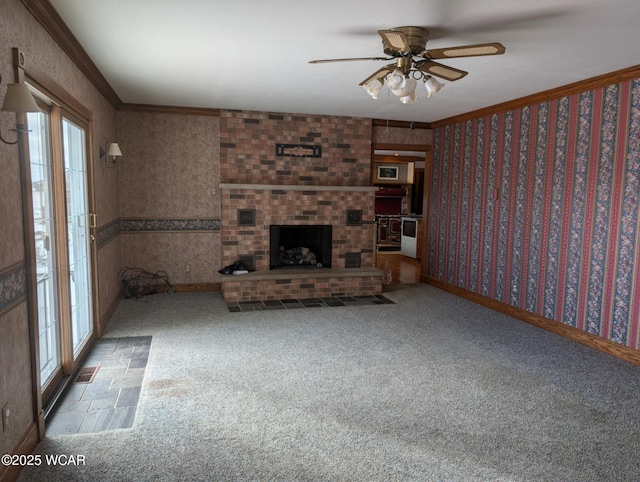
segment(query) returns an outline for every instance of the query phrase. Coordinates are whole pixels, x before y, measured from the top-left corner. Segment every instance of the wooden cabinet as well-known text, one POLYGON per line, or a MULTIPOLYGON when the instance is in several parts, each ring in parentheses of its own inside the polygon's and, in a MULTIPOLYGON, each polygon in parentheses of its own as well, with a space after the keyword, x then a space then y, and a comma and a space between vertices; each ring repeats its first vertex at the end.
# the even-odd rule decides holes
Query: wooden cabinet
POLYGON ((401 243, 401 216, 397 215, 376 215, 377 234, 376 245, 379 250, 381 248, 386 249, 400 249, 401 243))

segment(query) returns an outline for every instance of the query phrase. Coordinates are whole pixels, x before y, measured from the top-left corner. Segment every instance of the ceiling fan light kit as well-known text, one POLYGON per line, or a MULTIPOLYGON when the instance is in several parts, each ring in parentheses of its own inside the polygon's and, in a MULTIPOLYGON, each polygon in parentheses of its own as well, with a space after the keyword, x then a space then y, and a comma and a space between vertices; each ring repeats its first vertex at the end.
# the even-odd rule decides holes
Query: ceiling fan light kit
POLYGON ((505 54, 505 47, 497 42, 427 50, 426 45, 429 35, 428 29, 408 26, 377 31, 382 39, 383 49, 388 58, 375 57, 315 60, 309 63, 323 63, 368 60, 395 60, 395 63, 389 64, 377 71, 359 84, 373 99, 377 99, 380 91, 386 81, 388 89, 404 104, 412 104, 417 100, 416 87, 418 79, 423 81, 428 98, 440 91, 444 85, 436 80, 433 75, 451 81, 459 80, 468 74, 468 72, 447 66, 434 61, 433 59, 440 59, 495 55, 505 54))
POLYGON ((428 77, 430 78, 426 79, 424 85, 427 92, 427 98, 429 98, 434 94, 440 91, 443 86, 445 85, 439 82, 434 78, 432 77, 428 77))
POLYGON ((384 84, 378 78, 373 78, 368 82, 362 85, 363 87, 368 94, 375 100, 377 100, 380 91, 384 84))

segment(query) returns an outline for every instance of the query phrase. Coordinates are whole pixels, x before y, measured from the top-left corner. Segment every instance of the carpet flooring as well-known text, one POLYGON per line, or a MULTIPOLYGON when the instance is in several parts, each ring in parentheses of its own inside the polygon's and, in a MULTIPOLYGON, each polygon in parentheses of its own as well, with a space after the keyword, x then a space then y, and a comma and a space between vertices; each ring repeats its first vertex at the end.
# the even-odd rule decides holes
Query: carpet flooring
POLYGON ((109 326, 105 337, 153 336, 133 427, 97 433, 49 436, 37 446, 36 454, 82 455, 86 463, 73 466, 43 465, 23 469, 21 481, 201 481, 222 480, 459 481, 492 480, 633 481, 640 475, 640 368, 474 304, 425 284, 401 285, 384 294, 395 304, 230 313, 219 293, 154 295, 135 300, 122 300, 109 326))

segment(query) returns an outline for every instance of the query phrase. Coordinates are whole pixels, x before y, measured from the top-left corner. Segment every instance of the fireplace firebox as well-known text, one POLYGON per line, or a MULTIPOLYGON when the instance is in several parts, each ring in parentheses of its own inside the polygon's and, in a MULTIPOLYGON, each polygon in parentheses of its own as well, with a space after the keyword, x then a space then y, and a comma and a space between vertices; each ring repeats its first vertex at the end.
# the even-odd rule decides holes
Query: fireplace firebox
POLYGON ((331 268, 332 229, 332 225, 270 225, 270 269, 321 268, 331 268))

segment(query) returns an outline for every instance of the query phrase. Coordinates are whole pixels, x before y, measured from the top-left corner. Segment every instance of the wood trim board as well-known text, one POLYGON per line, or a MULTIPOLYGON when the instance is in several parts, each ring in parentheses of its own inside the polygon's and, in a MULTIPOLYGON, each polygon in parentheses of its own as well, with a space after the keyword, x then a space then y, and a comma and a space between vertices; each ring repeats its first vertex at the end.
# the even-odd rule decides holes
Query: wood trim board
MULTIPOLYGON (((32 454, 40 440, 39 432, 37 423, 33 421, 27 428, 21 439, 15 448, 12 455, 28 455, 32 454)), ((21 471, 21 465, 13 465, 5 466, 0 463, 0 481, 14 481, 18 479, 21 471)))
POLYGON ((583 92, 607 86, 613 84, 633 79, 640 78, 640 65, 634 66, 587 79, 522 97, 484 108, 468 112, 460 115, 447 118, 430 123, 432 128, 437 128, 499 113, 545 102, 550 100, 583 92))
POLYGON ((481 305, 556 334, 594 349, 636 365, 640 366, 640 352, 631 348, 597 336, 579 329, 522 309, 484 296, 474 292, 428 277, 424 277, 423 281, 429 284, 481 305))
POLYGON ((64 22, 58 13, 48 0, 20 0, 24 6, 51 36, 54 40, 77 66, 80 70, 115 109, 119 108, 122 103, 119 97, 74 35, 64 22))

